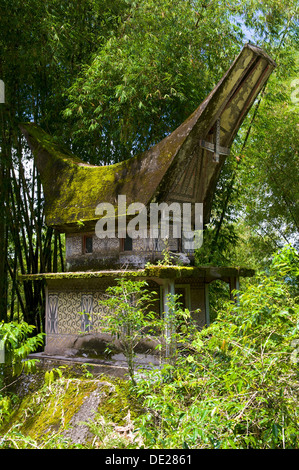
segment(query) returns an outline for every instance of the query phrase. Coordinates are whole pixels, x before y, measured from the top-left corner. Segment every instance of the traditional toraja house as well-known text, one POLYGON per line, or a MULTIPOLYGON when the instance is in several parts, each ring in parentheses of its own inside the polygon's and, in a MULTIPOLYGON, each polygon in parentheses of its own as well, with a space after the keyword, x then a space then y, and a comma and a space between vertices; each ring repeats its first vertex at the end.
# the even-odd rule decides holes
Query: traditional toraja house
POLYGON ((116 208, 120 195, 125 196, 127 205, 138 202, 148 208, 151 203, 174 203, 195 205, 199 203, 203 204, 203 225, 208 223, 217 180, 235 136, 251 106, 275 67, 274 62, 258 47, 246 45, 221 80, 204 101, 185 122, 166 138, 145 152, 120 163, 106 166, 89 165, 58 146, 52 138, 32 123, 21 125, 22 130, 33 152, 44 190, 46 219, 47 225, 65 234, 67 271, 62 273, 50 273, 22 276, 24 280, 44 279, 46 283, 46 341, 45 352, 49 354, 62 354, 75 353, 88 344, 95 350, 104 350, 107 337, 95 331, 96 319, 100 309, 98 302, 106 288, 122 275, 146 280, 149 288, 156 291, 159 296, 156 307, 158 314, 167 311, 166 298, 168 293, 179 293, 184 306, 197 313, 195 318, 200 328, 209 322, 208 285, 217 278, 228 282, 232 290, 238 288, 239 276, 253 275, 250 271, 234 267, 194 267, 194 257, 188 241, 183 237, 175 238, 171 230, 168 241, 169 248, 181 261, 180 265, 165 266, 157 263, 161 258, 165 241, 158 232, 152 237, 147 233, 144 237, 130 238, 123 232, 117 232, 111 237, 99 238, 95 230, 100 217, 95 211, 99 204, 107 203, 116 208), (91 314, 91 322, 79 311, 91 314))

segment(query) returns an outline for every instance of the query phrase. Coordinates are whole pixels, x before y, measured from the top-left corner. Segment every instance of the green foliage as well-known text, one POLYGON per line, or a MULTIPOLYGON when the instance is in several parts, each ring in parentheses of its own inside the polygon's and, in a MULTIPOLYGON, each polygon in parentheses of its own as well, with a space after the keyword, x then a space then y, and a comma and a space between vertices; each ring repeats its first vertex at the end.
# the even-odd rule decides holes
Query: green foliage
POLYGON ((28 359, 28 355, 36 350, 39 346, 43 344, 43 335, 39 334, 32 337, 35 327, 23 322, 19 324, 15 322, 6 323, 2 322, 0 324, 0 329, 1 349, 3 346, 3 358, 4 362, 0 365, 0 425, 7 421, 12 411, 13 401, 13 396, 4 394, 5 386, 4 386, 6 374, 19 375, 23 372, 28 374, 35 371, 37 359, 28 359))
POLYGON ((62 369, 64 369, 64 367, 62 366, 58 368, 53 368, 50 370, 46 371, 45 376, 45 384, 50 387, 53 382, 54 382, 56 378, 61 378, 62 376, 62 369))
POLYGON ((119 29, 100 46, 91 63, 86 66, 81 74, 68 91, 69 105, 63 114, 67 117, 71 117, 75 125, 77 140, 86 136, 95 141, 97 148, 101 148, 101 158, 103 162, 120 161, 129 157, 132 152, 136 153, 147 149, 181 124, 195 109, 224 72, 228 65, 239 49, 241 33, 241 29, 230 21, 230 10, 224 2, 211 2, 176 0, 147 0, 137 4, 131 2, 128 16, 121 24, 119 29))
POLYGON ((44 334, 41 333, 37 335, 33 336, 33 332, 37 328, 24 322, 21 323, 13 322, 8 323, 0 322, 0 336, 5 348, 5 364, 12 367, 13 374, 18 375, 23 371, 27 373, 31 372, 34 368, 36 360, 31 360, 27 359, 27 356, 38 349, 43 343, 44 334))
POLYGON ((210 311, 209 314, 210 318, 210 322, 213 322, 217 318, 218 312, 222 309, 224 304, 231 299, 231 296, 229 283, 221 280, 217 280, 209 283, 209 307, 210 311))
MULTIPOLYGON (((276 268, 287 257, 284 253, 282 257, 276 256, 273 263, 271 275, 261 274, 239 296, 239 303, 229 302, 218 314, 217 320, 209 327, 199 332, 192 344, 193 353, 185 357, 179 356, 174 366, 169 364, 160 371, 153 371, 147 375, 145 379, 137 382, 136 392, 144 401, 146 412, 139 421, 140 431, 147 447, 164 448, 298 448, 299 419, 298 412, 298 365, 294 355, 294 341, 298 341, 299 310, 298 301, 290 292, 289 286, 276 268)), ((294 256, 289 252, 288 257, 294 261, 294 256)))
POLYGON ((192 324, 191 315, 188 309, 182 309, 179 299, 180 295, 168 294, 166 303, 167 313, 163 312, 162 318, 150 310, 156 299, 156 292, 150 292, 146 289, 147 283, 144 281, 128 280, 121 278, 116 286, 108 287, 107 292, 108 298, 104 300, 100 301, 100 305, 108 309, 100 318, 102 331, 108 332, 119 342, 122 351, 126 358, 128 365, 129 373, 132 383, 136 383, 135 379, 136 365, 135 361, 136 355, 136 348, 142 339, 150 340, 157 350, 164 350, 163 354, 168 362, 173 362, 180 349, 180 355, 187 347, 195 331, 195 326, 192 324))
MULTIPOLYGON (((252 128, 251 138, 246 147, 238 178, 240 201, 243 205, 244 215, 247 224, 262 236, 266 236, 280 244, 290 243, 294 244, 298 242, 299 212, 298 202, 299 198, 298 189, 299 168, 298 161, 298 111, 291 100, 291 94, 290 77, 282 81, 274 77, 269 84, 266 94, 252 128)), ((298 64, 294 71, 289 70, 290 76, 296 77, 298 73, 298 64)))
POLYGON ((162 253, 162 259, 160 260, 158 260, 157 265, 160 266, 168 266, 174 263, 171 255, 168 239, 164 239, 163 242, 164 246, 161 255, 162 253))
POLYGON ((163 361, 174 365, 178 357, 187 355, 190 350, 190 345, 197 330, 195 322, 192 320, 190 311, 187 309, 182 307, 180 300, 180 295, 176 294, 168 294, 166 304, 166 312, 163 312, 163 316, 161 320, 161 327, 163 334, 165 345, 165 352, 163 355, 163 361))
POLYGON ((106 290, 107 294, 107 298, 100 301, 100 305, 104 308, 105 313, 101 314, 100 319, 102 325, 103 331, 110 333, 116 339, 117 339, 126 358, 131 379, 134 382, 136 347, 141 340, 151 337, 153 330, 158 323, 154 313, 150 309, 153 299, 155 293, 151 293, 146 289, 147 283, 144 281, 133 281, 120 278, 116 286, 111 286, 106 290))
POLYGON ((11 398, 8 396, 2 396, 0 393, 0 425, 1 425, 6 421, 8 420, 10 416, 12 411, 12 407, 11 398))
POLYGON ((226 220, 218 234, 217 239, 215 238, 217 230, 217 220, 216 216, 205 229, 203 233, 203 242, 201 247, 195 251, 195 262, 197 266, 211 265, 226 266, 230 264, 233 252, 239 240, 239 236, 237 232, 236 227, 233 223, 226 220))

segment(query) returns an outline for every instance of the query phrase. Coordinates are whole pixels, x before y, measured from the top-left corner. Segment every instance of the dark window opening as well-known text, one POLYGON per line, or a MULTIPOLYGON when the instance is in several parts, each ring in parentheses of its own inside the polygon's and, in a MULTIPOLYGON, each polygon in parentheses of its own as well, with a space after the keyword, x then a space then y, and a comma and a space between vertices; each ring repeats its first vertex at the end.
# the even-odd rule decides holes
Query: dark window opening
POLYGON ((173 253, 178 253, 182 252, 182 247, 181 240, 179 237, 178 239, 174 239, 170 251, 175 252, 173 253))
POLYGON ((92 236, 84 236, 83 239, 83 253, 92 253, 93 251, 93 240, 92 236))
POLYGON ((132 251, 133 247, 133 242, 132 238, 127 235, 126 234, 126 238, 121 239, 120 247, 121 251, 132 251))
POLYGON ((179 297, 178 298, 178 303, 181 304, 181 308, 185 309, 186 308, 187 308, 186 290, 185 288, 184 288, 175 288, 175 295, 176 293, 179 297))

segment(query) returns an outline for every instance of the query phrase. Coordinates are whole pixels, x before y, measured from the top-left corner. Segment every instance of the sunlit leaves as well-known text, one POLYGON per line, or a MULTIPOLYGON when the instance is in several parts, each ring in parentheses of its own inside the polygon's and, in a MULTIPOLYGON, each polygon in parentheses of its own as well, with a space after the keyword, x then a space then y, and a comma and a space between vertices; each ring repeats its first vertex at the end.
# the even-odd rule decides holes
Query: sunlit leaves
MULTIPOLYGON (((151 339, 153 330, 159 323, 151 309, 155 298, 155 292, 148 292, 146 281, 131 280, 120 278, 116 286, 110 286, 106 291, 106 297, 99 302, 101 309, 99 316, 99 320, 101 327, 101 331, 108 333, 119 343, 119 346, 126 359, 128 366, 129 374, 133 383, 136 383, 134 378, 136 363, 136 346, 144 339, 151 339)), ((113 344, 110 349, 113 351, 113 344)))
POLYGON ((298 186, 299 173, 298 146, 299 133, 298 124, 298 112, 294 109, 290 100, 291 89, 288 82, 280 83, 274 77, 267 89, 267 93, 261 104, 258 115, 254 123, 250 138, 244 152, 244 157, 238 177, 238 181, 240 189, 240 200, 243 204, 247 221, 261 236, 268 235, 279 243, 289 243, 295 245, 298 238, 299 216, 299 208, 298 203, 299 199, 298 186))
POLYGON ((34 368, 36 360, 34 359, 27 359, 29 354, 36 351, 43 343, 43 334, 34 335, 35 327, 24 322, 20 323, 13 322, 7 323, 2 322, 0 325, 0 337, 5 349, 4 352, 5 360, 5 364, 12 367, 13 373, 17 375, 23 371, 27 372, 31 372, 34 368))
POLYGON ((165 0, 158 2, 148 0, 131 9, 131 14, 122 24, 119 32, 100 47, 91 64, 69 90, 70 103, 64 116, 72 114, 77 123, 76 134, 78 138, 91 131, 97 130, 97 135, 93 134, 93 138, 97 139, 102 158, 115 161, 127 158, 134 152, 147 149, 151 145, 159 141, 176 127, 197 107, 220 77, 238 50, 240 38, 229 21, 229 13, 225 6, 216 2, 206 5, 201 2, 192 2, 165 0), (96 127, 89 124, 94 118, 102 130, 101 135, 96 127), (78 115, 78 109, 82 105, 84 116, 78 115), (106 135, 110 137, 106 142, 106 135))
POLYGON ((298 361, 292 353, 294 347, 294 337, 299 342, 298 318, 299 312, 297 300, 292 294, 284 278, 287 271, 289 276, 294 276, 293 263, 298 255, 291 249, 286 249, 275 256, 270 277, 265 273, 253 280, 245 290, 240 293, 239 303, 229 302, 223 305, 216 321, 199 333, 197 340, 192 343, 194 350, 192 360, 188 356, 180 358, 171 370, 167 368, 148 374, 146 378, 137 382, 137 390, 144 399, 147 414, 140 423, 140 431, 149 444, 158 448, 236 448, 240 449, 253 448, 297 448, 299 423, 298 408, 298 361), (169 399, 174 406, 170 409, 167 405, 169 399), (281 265, 285 266, 282 274, 280 269, 281 265))

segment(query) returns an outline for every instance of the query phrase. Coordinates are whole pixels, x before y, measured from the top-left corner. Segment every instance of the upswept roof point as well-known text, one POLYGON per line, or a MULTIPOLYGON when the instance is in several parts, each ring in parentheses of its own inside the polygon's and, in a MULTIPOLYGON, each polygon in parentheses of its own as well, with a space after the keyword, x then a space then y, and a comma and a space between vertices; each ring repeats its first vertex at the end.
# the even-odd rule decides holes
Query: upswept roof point
POLYGON ((116 204, 118 195, 126 195, 127 203, 140 202, 146 205, 152 201, 204 202, 204 222, 208 221, 213 195, 222 166, 229 153, 229 149, 247 113, 275 67, 275 63, 262 49, 247 43, 223 77, 197 109, 175 130, 160 142, 143 153, 116 164, 104 166, 90 165, 57 144, 56 140, 34 123, 25 123, 20 126, 34 155, 44 191, 46 223, 62 231, 79 231, 78 222, 84 223, 85 228, 94 226, 98 218, 95 213, 96 206, 103 201, 116 204))

